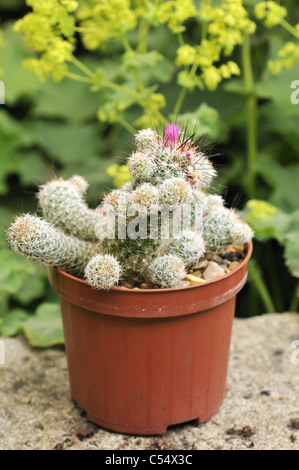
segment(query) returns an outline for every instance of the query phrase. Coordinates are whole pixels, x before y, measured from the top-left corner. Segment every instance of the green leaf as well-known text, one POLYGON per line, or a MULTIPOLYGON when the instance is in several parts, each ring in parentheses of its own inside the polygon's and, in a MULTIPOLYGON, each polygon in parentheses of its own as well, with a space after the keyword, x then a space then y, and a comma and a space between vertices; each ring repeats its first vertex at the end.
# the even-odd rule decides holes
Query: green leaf
POLYGON ((286 115, 297 116, 299 115, 299 106, 291 103, 291 95, 295 90, 290 87, 292 83, 299 75, 299 63, 293 66, 291 70, 283 70, 279 75, 274 75, 267 71, 262 78, 256 85, 256 90, 259 97, 264 99, 268 99, 277 104, 280 110, 280 114, 286 115))
POLYGON ((20 302, 25 304, 39 297, 43 294, 46 285, 45 276, 45 268, 14 253, 11 250, 5 249, 0 250, 0 264, 1 268, 0 273, 0 292, 14 296, 20 302))
POLYGON ((285 254, 286 264, 288 267, 292 275, 298 278, 299 278, 299 229, 298 231, 294 231, 289 233, 286 235, 285 246, 285 254))
POLYGON ((34 128, 39 145, 46 150, 51 158, 65 164, 78 163, 95 158, 100 152, 103 145, 99 136, 97 126, 90 124, 63 123, 48 121, 39 121, 35 123, 34 128))
POLYGON ((13 216, 12 212, 8 209, 6 207, 0 206, 0 249, 4 247, 7 247, 6 235, 5 228, 7 228, 10 224, 12 220, 13 216))
POLYGON ((273 132, 283 137, 287 141, 288 145, 293 147, 295 152, 298 154, 299 150, 298 119, 292 115, 284 114, 282 120, 282 116, 281 109, 274 103, 270 103, 265 105, 261 108, 261 121, 263 124, 262 132, 273 132))
POLYGON ((8 314, 4 317, 0 327, 1 335, 7 337, 14 336, 21 333, 22 329, 21 325, 24 320, 28 318, 28 314, 24 310, 20 309, 14 309, 8 314))
POLYGON ((43 156, 37 151, 29 151, 21 150, 18 151, 19 161, 19 165, 18 170, 21 183, 25 186, 36 186, 50 179, 49 174, 49 169, 43 156))
POLYGON ((257 171, 259 175, 263 177, 267 184, 271 185, 273 191, 269 201, 272 204, 279 207, 283 210, 290 213, 298 208, 299 194, 299 187, 298 183, 299 177, 299 165, 294 164, 286 166, 281 165, 272 160, 273 161, 259 161, 257 165, 257 171))
POLYGON ((177 117, 177 121, 184 127, 187 126, 191 129, 196 128, 197 133, 198 135, 207 134, 209 139, 213 139, 219 137, 221 129, 220 130, 219 114, 216 109, 209 106, 205 103, 203 103, 193 112, 182 114, 177 117))
POLYGON ((47 271, 45 267, 38 265, 36 271, 35 276, 28 276, 24 278, 21 286, 18 290, 15 295, 16 299, 21 303, 26 305, 30 303, 30 302, 43 296, 46 290, 48 284, 47 271))
POLYGON ((49 347, 51 346, 64 344, 64 336, 61 316, 60 305, 51 303, 44 303, 38 307, 35 316, 30 317, 26 321, 22 323, 22 328, 27 338, 32 346, 43 348, 49 347))
POLYGON ((0 143, 1 141, 0 150, 0 194, 6 194, 8 190, 7 186, 6 181, 7 176, 12 173, 17 173, 19 168, 19 158, 17 154, 17 150, 21 144, 21 140, 22 130, 14 120, 9 116, 7 112, 2 109, 0 111, 0 143))
POLYGON ((4 47, 1 51, 1 67, 3 70, 3 80, 6 86, 5 89, 5 93, 6 103, 9 105, 15 105, 17 101, 23 98, 33 98, 42 86, 37 77, 32 73, 25 70, 22 65, 23 60, 31 56, 32 53, 26 45, 22 36, 15 34, 12 30, 12 24, 10 23, 5 25, 4 32, 4 47))
POLYGON ((90 91, 86 84, 70 80, 63 80, 62 82, 58 83, 49 82, 44 86, 42 91, 38 95, 35 104, 35 115, 44 118, 57 118, 75 122, 81 122, 85 120, 94 118, 96 116, 99 102, 97 96, 90 91))

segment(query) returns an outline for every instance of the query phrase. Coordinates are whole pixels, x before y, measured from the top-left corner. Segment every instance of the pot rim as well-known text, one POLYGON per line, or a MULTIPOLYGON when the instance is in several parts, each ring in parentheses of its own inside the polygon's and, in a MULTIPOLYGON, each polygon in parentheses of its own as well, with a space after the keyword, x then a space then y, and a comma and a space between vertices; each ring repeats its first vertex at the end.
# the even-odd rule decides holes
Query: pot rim
MULTIPOLYGON (((249 262, 249 260, 251 257, 253 249, 253 243, 251 240, 249 243, 245 244, 247 251, 245 258, 241 261, 239 266, 230 272, 216 278, 212 280, 204 282, 204 283, 187 286, 169 288, 153 289, 125 289, 120 286, 110 288, 108 291, 112 291, 125 293, 129 293, 140 294, 140 295, 152 293, 158 294, 162 294, 167 292, 171 292, 184 291, 188 289, 196 289, 205 286, 215 284, 224 279, 228 278, 233 275, 249 262)), ((54 267, 60 274, 68 278, 73 281, 78 282, 88 287, 93 290, 97 290, 91 287, 85 280, 81 279, 69 274, 62 270, 58 268, 54 267)), ((101 291, 100 289, 97 291, 101 291)))

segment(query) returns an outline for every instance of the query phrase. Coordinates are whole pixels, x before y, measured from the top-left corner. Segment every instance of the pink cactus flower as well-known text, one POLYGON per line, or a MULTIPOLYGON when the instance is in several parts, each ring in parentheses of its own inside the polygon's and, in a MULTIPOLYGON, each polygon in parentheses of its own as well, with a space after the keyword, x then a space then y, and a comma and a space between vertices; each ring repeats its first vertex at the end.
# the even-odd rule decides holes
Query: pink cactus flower
POLYGON ((165 140, 166 146, 171 146, 176 143, 180 134, 180 125, 174 124, 176 123, 171 123, 170 125, 168 122, 165 131, 165 140))

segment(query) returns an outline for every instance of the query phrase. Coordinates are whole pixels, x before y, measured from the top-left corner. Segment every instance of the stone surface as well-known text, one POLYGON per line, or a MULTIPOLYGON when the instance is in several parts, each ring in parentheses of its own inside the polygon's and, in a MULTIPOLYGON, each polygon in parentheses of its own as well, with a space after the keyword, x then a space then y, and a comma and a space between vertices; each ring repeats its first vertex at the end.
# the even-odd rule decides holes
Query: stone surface
POLYGON ((42 350, 31 349, 24 338, 2 339, 5 347, 5 365, 0 365, 0 450, 33 449, 37 450, 58 449, 74 450, 85 449, 111 450, 148 449, 152 450, 231 449, 237 450, 256 449, 284 449, 299 450, 299 347, 292 349, 292 342, 299 339, 299 314, 276 314, 245 319, 235 319, 232 339, 226 397, 222 406, 218 413, 206 423, 199 425, 189 423, 170 428, 164 436, 152 437, 129 436, 107 431, 88 422, 83 412, 70 398, 66 360, 64 352, 58 349, 42 350))
POLYGON ((217 277, 219 277, 225 274, 225 271, 217 262, 213 261, 209 261, 207 267, 203 273, 203 278, 207 281, 211 280, 217 277))

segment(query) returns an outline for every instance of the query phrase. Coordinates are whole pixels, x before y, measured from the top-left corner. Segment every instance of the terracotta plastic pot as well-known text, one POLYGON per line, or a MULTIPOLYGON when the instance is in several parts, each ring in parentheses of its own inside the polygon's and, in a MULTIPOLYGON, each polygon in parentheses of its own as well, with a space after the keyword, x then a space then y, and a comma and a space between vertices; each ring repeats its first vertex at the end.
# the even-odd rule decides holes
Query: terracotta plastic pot
POLYGON ((223 401, 225 393, 229 350, 236 295, 246 282, 248 262, 252 252, 252 243, 248 247, 246 257, 236 269, 224 276, 197 286, 156 290, 127 290, 116 288, 106 291, 95 291, 85 282, 56 269, 50 270, 50 283, 60 296, 72 398, 86 411, 89 420, 107 429, 129 434, 144 435, 163 434, 170 425, 196 420, 201 424, 216 413, 223 401))

